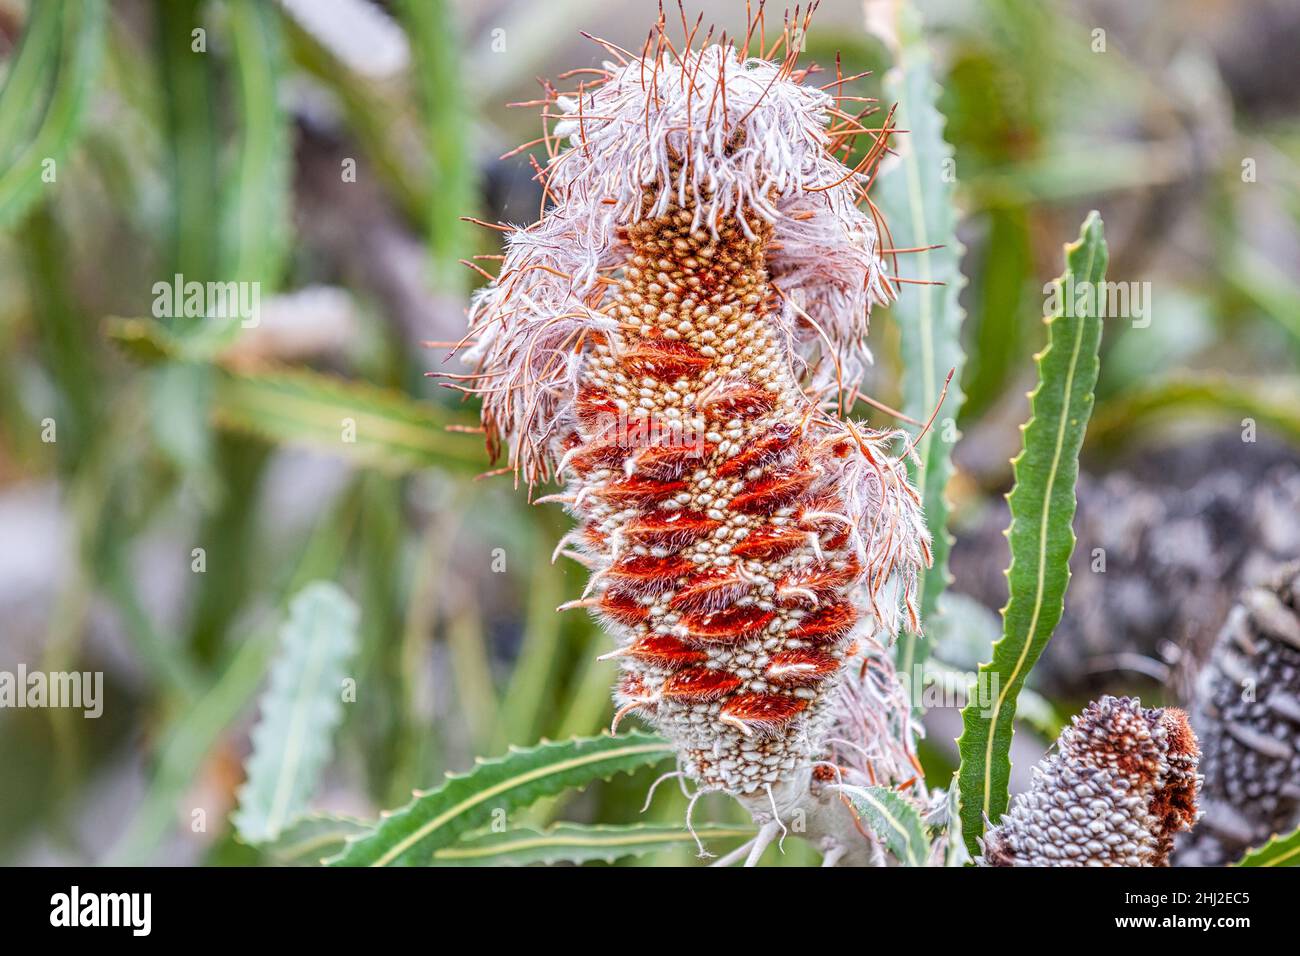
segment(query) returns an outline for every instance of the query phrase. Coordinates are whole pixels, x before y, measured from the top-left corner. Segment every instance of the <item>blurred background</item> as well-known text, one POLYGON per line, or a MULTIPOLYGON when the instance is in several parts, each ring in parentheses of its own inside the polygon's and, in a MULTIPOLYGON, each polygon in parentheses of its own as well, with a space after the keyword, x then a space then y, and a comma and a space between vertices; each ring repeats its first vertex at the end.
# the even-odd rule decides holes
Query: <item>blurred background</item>
MULTIPOLYGON (((553 611, 582 591, 586 571, 549 560, 568 520, 488 472, 473 402, 427 378, 463 333, 466 297, 483 278, 457 260, 496 253, 499 233, 460 220, 532 222, 541 200, 526 153, 497 158, 542 134, 536 108, 506 108, 607 57, 580 29, 638 52, 658 10, 646 0, 153 0, 0 0, 0 670, 102 671, 103 716, 66 709, 0 709, 0 863, 258 863, 261 854, 233 838, 229 821, 278 628, 290 599, 308 580, 336 581, 360 609, 355 685, 316 807, 365 817, 507 745, 595 732, 609 721, 613 662, 596 662, 607 641, 584 615, 553 611), (184 280, 259 282, 258 325, 157 313, 155 285, 184 280)), ((1098 690, 1141 692, 1145 703, 1175 699, 1242 588, 1300 552, 1300 57, 1300 5, 1287 0, 920 0, 957 164, 967 363, 953 484, 956 582, 930 635, 956 668, 985 659, 1005 594, 1005 493, 1042 334, 1043 285, 1061 272, 1061 249, 1090 207, 1104 214, 1114 281, 1148 284, 1147 317, 1107 323, 1097 406, 1084 454, 1075 571, 1063 622, 1036 677, 1016 772, 1024 773, 1066 715, 1098 690)), ((852 84, 859 96, 878 96, 889 48, 867 33, 859 0, 823 0, 803 61, 875 73, 852 84)), ((633 821, 651 776, 637 775, 529 811, 529 820, 633 821)), ((864 390, 884 403, 898 403, 897 330, 881 309, 870 334, 877 361, 864 390)), ((932 709, 922 753, 933 786, 954 769, 958 710, 932 709)), ((744 0, 690 1, 686 9, 736 36, 745 22, 744 0)), ((650 816, 680 822, 684 802, 665 786, 650 816)), ((696 819, 734 819, 722 800, 702 805, 696 819)))

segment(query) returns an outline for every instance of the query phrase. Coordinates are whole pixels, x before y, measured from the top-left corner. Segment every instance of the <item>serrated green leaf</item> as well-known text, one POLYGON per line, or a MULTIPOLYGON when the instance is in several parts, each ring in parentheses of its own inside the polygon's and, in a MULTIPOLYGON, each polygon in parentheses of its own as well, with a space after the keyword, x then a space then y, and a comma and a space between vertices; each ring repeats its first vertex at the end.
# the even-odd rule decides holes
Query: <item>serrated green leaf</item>
POLYGON ((1061 617, 1069 574, 1068 562, 1076 540, 1072 529, 1079 452, 1092 408, 1102 328, 1095 295, 1105 277, 1107 254, 1100 217, 1094 211, 1085 219, 1078 242, 1066 246, 1066 270, 1057 287, 1057 305, 1046 319, 1049 345, 1036 357, 1038 385, 1030 396, 1031 418, 1024 427, 1023 450, 1012 463, 1016 482, 1008 498, 1012 519, 1007 534, 1010 542, 1009 601, 1003 612, 1003 636, 993 647, 991 662, 980 666, 980 674, 997 680, 997 695, 991 706, 974 694, 962 713, 964 731, 958 742, 962 761, 958 772, 963 836, 972 855, 977 852, 985 821, 996 822, 1008 805, 1009 757, 1018 694, 1061 617))
POLYGON ((5 153, 0 158, 0 227, 15 223, 59 175, 59 166, 79 132, 88 95, 102 59, 106 6, 101 0, 47 0, 33 10, 33 40, 22 44, 19 59, 35 58, 35 64, 18 63, 12 68, 13 89, 8 81, 0 95, 0 128, 16 134, 27 132, 29 136, 15 152, 8 149, 10 141, 0 141, 5 153), (43 110, 38 121, 32 122, 30 111, 43 110), (40 79, 45 79, 49 93, 32 87, 41 87, 40 79), (57 20, 57 29, 50 29, 50 19, 57 20), (50 171, 56 178, 47 182, 50 171))
MULTIPOLYGON (((660 824, 588 825, 561 823, 543 830, 519 828, 500 833, 486 832, 471 835, 434 853, 434 864, 466 866, 520 866, 533 864, 582 863, 596 861, 613 862, 622 858, 643 856, 657 851, 695 844, 695 838, 682 826, 660 824)), ((701 841, 743 839, 754 836, 754 828, 702 825, 694 828, 701 841)))
POLYGON ((1264 846, 1250 850, 1233 866, 1242 867, 1300 867, 1300 828, 1285 836, 1275 836, 1264 846))
POLYGON ((333 733, 343 718, 342 684, 357 647, 358 610, 349 597, 334 584, 320 580, 308 585, 291 601, 288 618, 281 630, 279 651, 271 671, 269 686, 262 697, 259 720, 251 735, 253 750, 246 764, 246 780, 239 792, 239 808, 231 818, 242 839, 253 845, 275 839, 288 822, 304 810, 333 751, 333 733))
POLYGON ((844 786, 838 789, 846 795, 859 815, 875 833, 883 839, 887 848, 899 860, 907 866, 925 866, 928 859, 929 844, 918 810, 895 791, 885 787, 866 787, 844 786))
POLYGON ((285 866, 315 865, 321 863, 323 859, 340 851, 348 838, 369 830, 374 824, 364 820, 330 813, 312 813, 297 817, 287 823, 273 840, 260 846, 260 850, 270 862, 285 866))
POLYGON ((433 852, 452 843, 462 834, 488 823, 494 811, 511 811, 577 786, 656 764, 672 754, 672 747, 660 738, 639 732, 617 737, 607 735, 546 743, 527 749, 514 749, 505 757, 482 761, 466 774, 453 776, 434 790, 418 793, 409 804, 386 815, 370 833, 351 840, 340 855, 326 862, 332 865, 352 866, 423 865, 431 861, 433 852))
MULTIPOLYGON (((898 163, 880 175, 873 193, 891 231, 894 247, 923 250, 898 256, 899 270, 906 276, 941 285, 906 285, 889 310, 899 330, 903 376, 903 411, 915 420, 935 422, 915 444, 920 465, 910 465, 912 477, 922 497, 926 520, 933 540, 933 565, 920 578, 921 618, 927 624, 938 616, 940 596, 950 579, 947 566, 952 539, 947 530, 949 507, 944 495, 952 470, 952 429, 964 399, 959 382, 965 359, 959 335, 965 314, 957 299, 965 281, 959 267, 964 248, 957 239, 953 148, 944 139, 944 118, 935 105, 940 89, 935 79, 918 12, 909 2, 896 4, 897 62, 884 79, 884 99, 897 105, 893 122, 908 132, 900 138, 898 163), (945 396, 944 386, 950 372, 954 374, 945 396)), ((900 672, 910 675, 914 664, 923 661, 929 650, 916 634, 903 634, 899 638, 898 657, 900 672)))

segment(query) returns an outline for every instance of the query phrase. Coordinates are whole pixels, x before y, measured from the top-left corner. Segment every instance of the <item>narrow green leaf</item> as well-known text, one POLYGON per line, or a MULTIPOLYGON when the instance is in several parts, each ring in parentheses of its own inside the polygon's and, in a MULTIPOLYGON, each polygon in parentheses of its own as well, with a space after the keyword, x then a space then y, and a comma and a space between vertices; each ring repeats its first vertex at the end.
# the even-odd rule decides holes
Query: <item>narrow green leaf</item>
POLYGON ((114 847, 107 862, 113 865, 141 865, 184 812, 187 816, 190 810, 182 806, 182 799, 219 736, 242 711, 254 694, 264 675, 274 643, 267 638, 250 638, 244 642, 216 683, 183 713, 168 732, 157 761, 157 768, 145 797, 139 804, 125 832, 114 847))
POLYGON ((253 750, 246 764, 246 780, 239 792, 239 807, 232 819, 243 840, 255 844, 275 839, 290 820, 304 810, 333 751, 333 734, 343 716, 342 683, 357 646, 358 610, 349 597, 334 584, 320 580, 307 586, 291 601, 288 618, 281 630, 279 654, 271 669, 270 684, 262 698, 260 719, 251 735, 253 750))
POLYGON ((839 788, 849 799, 855 810, 871 829, 885 841, 885 845, 896 858, 907 866, 925 866, 928 859, 929 844, 922 821, 916 808, 893 790, 885 787, 867 787, 846 786, 839 788))
POLYGON ((1300 828, 1285 836, 1276 835, 1263 846, 1249 850, 1234 866, 1241 867, 1300 867, 1300 828))
POLYGON ((412 45, 414 75, 419 85, 429 163, 427 226, 435 283, 440 290, 466 290, 471 273, 459 264, 473 238, 460 218, 473 212, 475 193, 473 151, 464 147, 471 127, 469 103, 473 102, 463 88, 463 69, 460 56, 465 45, 459 42, 460 23, 455 8, 445 0, 403 0, 397 6, 412 45))
MULTIPOLYGON (((196 52, 193 31, 204 15, 205 0, 154 0, 158 84, 164 105, 168 216, 170 221, 165 264, 172 275, 179 273, 188 281, 210 282, 220 278, 220 245, 218 239, 221 216, 218 166, 221 155, 221 137, 215 109, 217 96, 216 55, 196 52)), ((202 321, 174 316, 168 324, 189 334, 205 332, 218 323, 227 332, 234 323, 202 321)))
MULTIPOLYGON (((682 826, 658 824, 606 825, 593 826, 561 823, 542 831, 528 828, 516 828, 502 833, 484 832, 471 835, 452 845, 435 851, 434 864, 466 866, 520 866, 534 864, 609 862, 685 846, 695 847, 695 838, 682 826)), ((694 828, 701 841, 747 839, 754 835, 754 828, 702 825, 694 828)))
POLYGON ((223 364, 218 343, 173 335, 156 323, 136 318, 112 317, 105 322, 105 334, 132 357, 149 364, 173 360, 180 362, 215 362, 218 370, 213 386, 212 413, 219 426, 279 443, 293 444, 323 451, 396 475, 428 467, 439 467, 476 475, 486 462, 481 442, 470 435, 447 431, 452 424, 468 424, 469 420, 436 406, 387 389, 303 369, 249 370, 223 364))
POLYGON ((657 736, 635 733, 617 737, 606 735, 557 743, 547 742, 529 749, 512 748, 506 757, 482 761, 468 773, 451 777, 435 790, 418 792, 409 804, 386 815, 371 832, 349 840, 344 852, 328 861, 332 865, 353 866, 422 865, 431 862, 433 852, 454 842, 461 834, 489 823, 494 812, 515 810, 568 789, 659 763, 671 755, 672 747, 657 736))
POLYGON ((348 838, 369 830, 373 824, 360 819, 328 813, 312 813, 297 817, 288 822, 273 840, 258 847, 270 863, 287 866, 317 865, 325 858, 341 850, 348 838))
POLYGON ((961 421, 977 421, 1007 390, 1011 376, 1019 368, 1027 347, 1024 340, 1030 328, 1027 318, 1039 295, 1033 280, 1033 252, 1029 227, 1029 215, 1024 207, 997 207, 987 211, 988 230, 984 245, 988 251, 979 268, 976 295, 972 296, 974 327, 971 339, 971 363, 965 371, 963 382, 966 397, 961 412, 961 421))
POLYGON ((263 283, 262 294, 267 294, 278 284, 288 244, 289 227, 290 151, 288 124, 277 95, 279 64, 283 61, 280 19, 274 7, 259 0, 229 0, 229 29, 238 90, 239 148, 227 185, 228 193, 223 204, 226 276, 237 280, 263 283))
POLYGON ((1066 247, 1066 269, 1049 304, 1047 347, 1036 357, 1038 385, 1030 396, 1031 418, 1024 427, 1023 450, 1012 463, 1016 482, 1009 496, 1011 563, 1008 573, 1009 601, 1003 612, 1003 637, 993 646, 992 661, 979 669, 998 687, 991 707, 974 695, 962 711, 964 731, 958 742, 961 758, 958 779, 964 840, 973 855, 986 820, 996 822, 1008 805, 1009 753, 1019 692, 1061 617, 1069 574, 1068 561, 1076 540, 1072 529, 1079 452, 1091 411, 1098 372, 1102 321, 1098 314, 1096 293, 1104 277, 1108 257, 1100 217, 1094 212, 1085 219, 1079 240, 1066 247))
POLYGON ((13 155, 3 142, 4 155, 0 167, 0 227, 15 223, 48 186, 58 181, 59 167, 80 130, 89 90, 98 72, 102 56, 107 5, 100 0, 49 0, 39 6, 51 9, 35 12, 33 42, 23 44, 19 57, 37 57, 37 65, 16 64, 12 73, 17 85, 11 92, 8 82, 0 100, 0 127, 17 134, 26 126, 30 136, 13 155), (46 73, 41 64, 53 64, 49 72, 49 93, 33 93, 33 81, 46 73), (44 114, 32 129, 29 116, 8 120, 15 110, 38 110, 45 105, 44 114), (49 32, 47 18, 57 16, 59 23, 57 37, 49 32))
MULTIPOLYGON (((909 131, 898 142, 899 162, 881 176, 873 193, 889 226, 895 248, 919 248, 923 251, 898 255, 900 274, 940 285, 905 285, 890 311, 900 335, 904 413, 922 422, 935 421, 915 445, 920 465, 912 467, 912 478, 921 492, 927 524, 933 539, 933 567, 921 575, 921 620, 928 625, 939 615, 939 597, 950 580, 947 565, 952 539, 947 530, 949 506, 943 494, 952 472, 951 458, 955 423, 964 398, 959 383, 965 359, 959 338, 965 314, 957 299, 966 281, 959 268, 964 249, 956 237, 955 166, 952 147, 944 140, 944 119, 935 106, 939 92, 917 10, 909 3, 898 3, 896 10, 897 57, 884 82, 885 102, 897 103, 894 124, 909 131), (950 371, 954 374, 945 397, 944 386, 950 371)), ((904 634, 899 638, 898 659, 901 673, 911 675, 914 664, 924 660, 928 650, 916 634, 904 634)))
POLYGON ((395 475, 434 465, 473 474, 481 470, 485 460, 481 443, 463 434, 449 433, 446 428, 454 419, 434 406, 420 403, 393 391, 304 370, 287 370, 271 372, 223 375, 216 384, 213 413, 219 426, 258 435, 271 441, 295 444, 322 450, 395 475))
POLYGON ((90 324, 71 291, 74 255, 70 236, 57 217, 54 203, 41 203, 24 219, 21 242, 16 245, 26 277, 33 326, 42 359, 56 390, 54 411, 58 429, 56 450, 61 468, 74 469, 84 460, 104 420, 104 374, 96 351, 85 346, 90 324))
MULTIPOLYGON (((546 539, 537 536, 526 545, 532 550, 528 583, 528 598, 522 645, 502 697, 502 706, 498 709, 492 749, 500 749, 511 744, 525 744, 552 730, 543 726, 543 718, 554 709, 550 694, 557 680, 557 670, 564 657, 562 638, 563 619, 553 609, 564 600, 564 569, 550 562, 546 539)), ((591 732, 589 726, 580 732, 591 732)))
POLYGON ((63 7, 61 1, 31 5, 26 23, 20 36, 18 50, 9 60, 4 83, 0 90, 0 163, 9 164, 14 154, 29 139, 40 124, 48 96, 48 69, 57 58, 63 7))

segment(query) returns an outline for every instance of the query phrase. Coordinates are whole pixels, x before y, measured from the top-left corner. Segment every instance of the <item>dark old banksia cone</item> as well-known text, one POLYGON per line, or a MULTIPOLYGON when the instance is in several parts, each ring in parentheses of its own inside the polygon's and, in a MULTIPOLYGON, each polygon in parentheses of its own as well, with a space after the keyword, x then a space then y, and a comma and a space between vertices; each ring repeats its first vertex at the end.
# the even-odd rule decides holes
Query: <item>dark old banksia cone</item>
POLYGON ((1181 841, 1175 861, 1178 865, 1219 865, 1234 862, 1249 848, 1265 844, 1271 836, 1293 830, 1300 821, 1300 563, 1283 569, 1268 586, 1250 588, 1231 612, 1198 679, 1191 719, 1201 741, 1204 818, 1196 829, 1181 841))
POLYGON ((1143 709, 1136 698, 1105 697, 1089 705, 1060 735, 1055 750, 1035 768, 1031 788, 1014 799, 1009 810, 983 840, 982 866, 1167 866, 1175 834, 1192 826, 1197 817, 1198 746, 1185 713, 1175 708, 1143 709))

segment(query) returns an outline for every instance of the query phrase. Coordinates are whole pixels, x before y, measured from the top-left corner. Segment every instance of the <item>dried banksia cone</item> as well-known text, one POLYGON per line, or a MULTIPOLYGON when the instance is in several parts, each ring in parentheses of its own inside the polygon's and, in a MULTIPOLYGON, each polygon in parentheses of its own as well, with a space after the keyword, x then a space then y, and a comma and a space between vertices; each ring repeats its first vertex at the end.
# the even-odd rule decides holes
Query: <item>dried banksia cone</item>
POLYGON ((1030 790, 1017 796, 997 826, 989 830, 982 842, 984 866, 1167 866, 1175 834, 1190 827, 1197 820, 1198 746, 1185 713, 1175 708, 1143 709, 1137 699, 1106 697, 1090 704, 1060 735, 1056 750, 1036 766, 1030 790))
POLYGON ((683 773, 708 789, 760 800, 779 815, 807 788, 856 638, 893 636, 903 615, 916 630, 915 575, 931 556, 918 498, 905 473, 910 439, 901 431, 877 432, 834 414, 852 396, 869 358, 864 340, 871 306, 890 296, 874 220, 858 208, 872 164, 883 154, 887 131, 866 131, 827 91, 808 84, 793 49, 780 64, 753 58, 736 42, 702 46, 667 40, 661 18, 640 56, 605 45, 617 59, 571 94, 548 96, 547 109, 565 116, 546 140, 555 149, 540 176, 551 204, 538 224, 509 230, 501 274, 472 302, 470 352, 490 447, 508 443, 510 465, 529 485, 556 476, 567 483, 561 500, 580 523, 560 547, 594 572, 583 600, 616 639, 622 674, 615 691, 619 719, 634 712, 675 742, 683 773), (859 132, 877 140, 866 159, 852 170, 836 157, 859 132))
POLYGON ((1179 865, 1219 865, 1235 861, 1250 847, 1262 845, 1274 834, 1291 830, 1300 822, 1300 565, 1294 564, 1281 571, 1269 587, 1251 588, 1233 609, 1216 642, 1211 656, 1199 678, 1192 719, 1202 744, 1204 817, 1196 830, 1181 842, 1175 861, 1179 865))

